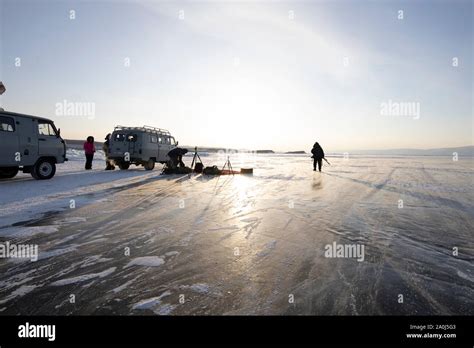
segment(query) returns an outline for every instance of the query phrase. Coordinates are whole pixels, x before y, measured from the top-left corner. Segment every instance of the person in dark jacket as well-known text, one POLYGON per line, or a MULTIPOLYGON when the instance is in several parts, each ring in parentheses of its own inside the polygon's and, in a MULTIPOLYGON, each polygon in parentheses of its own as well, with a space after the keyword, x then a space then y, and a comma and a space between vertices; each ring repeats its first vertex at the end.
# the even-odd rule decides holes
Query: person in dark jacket
POLYGON ((94 155, 96 151, 94 143, 94 137, 90 136, 89 136, 83 146, 85 152, 86 160, 85 169, 87 170, 91 170, 92 168, 92 163, 94 155))
POLYGON ((316 171, 316 167, 318 164, 318 168, 321 173, 322 165, 322 160, 325 156, 324 152, 322 148, 319 144, 320 143, 316 142, 313 147, 311 151, 312 155, 313 154, 312 158, 314 159, 313 162, 313 170, 316 171))
POLYGON ((189 151, 186 149, 177 147, 169 151, 167 155, 171 158, 170 159, 169 163, 171 168, 176 168, 180 167, 184 169, 185 165, 182 160, 183 155, 184 155, 189 151))
POLYGON ((105 141, 103 144, 103 149, 106 159, 106 169, 104 170, 114 170, 115 168, 114 162, 113 161, 109 159, 109 155, 110 141, 111 134, 110 133, 105 137, 105 141))

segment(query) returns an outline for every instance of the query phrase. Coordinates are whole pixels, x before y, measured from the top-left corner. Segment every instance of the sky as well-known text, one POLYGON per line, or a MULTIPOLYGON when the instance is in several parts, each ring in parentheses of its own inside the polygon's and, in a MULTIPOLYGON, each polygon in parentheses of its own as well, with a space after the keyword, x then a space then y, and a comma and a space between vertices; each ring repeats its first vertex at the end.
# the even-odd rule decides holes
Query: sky
POLYGON ((89 134, 100 140, 117 125, 136 126, 146 125, 169 129, 181 144, 249 149, 272 149, 278 151, 310 150, 316 140, 327 152, 398 148, 434 148, 473 145, 473 1, 259 1, 187 1, 100 1, 0 0, 1 31, 0 78, 8 89, 0 98, 0 106, 7 110, 52 118, 66 139, 85 139, 89 134))

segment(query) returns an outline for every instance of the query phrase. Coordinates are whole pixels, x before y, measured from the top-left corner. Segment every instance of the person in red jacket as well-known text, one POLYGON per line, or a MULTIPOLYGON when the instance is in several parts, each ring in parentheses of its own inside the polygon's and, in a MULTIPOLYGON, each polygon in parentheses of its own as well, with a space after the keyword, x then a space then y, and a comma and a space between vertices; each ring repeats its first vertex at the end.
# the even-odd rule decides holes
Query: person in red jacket
POLYGON ((89 136, 83 146, 85 152, 86 160, 85 169, 87 170, 91 170, 92 168, 92 163, 94 155, 96 151, 94 143, 94 137, 90 136, 89 136))

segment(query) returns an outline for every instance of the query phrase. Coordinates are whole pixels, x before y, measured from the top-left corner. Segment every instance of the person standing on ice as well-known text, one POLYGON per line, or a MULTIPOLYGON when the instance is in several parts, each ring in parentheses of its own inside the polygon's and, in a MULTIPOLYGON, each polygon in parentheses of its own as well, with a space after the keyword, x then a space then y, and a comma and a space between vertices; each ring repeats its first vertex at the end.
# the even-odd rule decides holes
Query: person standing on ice
POLYGON ((321 173, 322 165, 322 160, 325 156, 324 152, 322 148, 319 144, 320 143, 316 142, 313 147, 311 151, 313 160, 313 171, 316 171, 316 167, 318 164, 318 168, 321 173))
POLYGON ((109 155, 110 141, 111 134, 110 133, 105 137, 105 141, 103 144, 103 150, 105 154, 106 160, 106 166, 105 170, 114 170, 115 168, 115 166, 112 160, 109 159, 109 155))
POLYGON ((83 146, 85 152, 86 160, 85 169, 87 170, 91 170, 92 168, 92 163, 94 155, 96 151, 94 143, 94 137, 90 136, 89 136, 83 146))

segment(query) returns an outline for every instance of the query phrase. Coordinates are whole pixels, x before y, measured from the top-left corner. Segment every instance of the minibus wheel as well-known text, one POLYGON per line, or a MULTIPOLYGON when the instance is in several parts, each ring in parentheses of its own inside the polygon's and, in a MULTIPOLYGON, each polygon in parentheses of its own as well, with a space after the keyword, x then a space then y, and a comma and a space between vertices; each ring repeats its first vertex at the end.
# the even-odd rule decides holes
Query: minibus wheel
POLYGON ((36 163, 32 169, 31 172, 32 177, 38 180, 44 180, 51 179, 55 174, 56 170, 56 166, 54 162, 48 159, 41 159, 36 162, 36 163))
POLYGON ((153 170, 155 166, 155 162, 154 159, 150 159, 144 164, 144 168, 147 170, 153 170))

